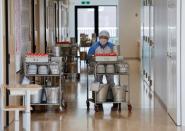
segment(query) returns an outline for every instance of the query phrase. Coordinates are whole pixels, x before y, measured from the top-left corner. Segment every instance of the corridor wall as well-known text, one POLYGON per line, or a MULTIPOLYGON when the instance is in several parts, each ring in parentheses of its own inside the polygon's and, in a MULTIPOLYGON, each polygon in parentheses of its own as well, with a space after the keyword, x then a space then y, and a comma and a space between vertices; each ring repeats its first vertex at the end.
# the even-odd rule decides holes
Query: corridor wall
MULTIPOLYGON (((168 113, 177 125, 182 125, 183 112, 182 114, 183 106, 182 102, 183 100, 183 96, 181 91, 183 91, 183 87, 181 83, 182 82, 182 78, 181 74, 183 74, 182 65, 181 66, 183 56, 182 54, 182 50, 183 44, 181 38, 182 38, 181 34, 182 30, 181 23, 183 23, 184 22, 180 21, 183 17, 181 16, 182 10, 181 11, 182 6, 181 2, 183 1, 181 0, 165 0, 161 1, 157 0, 152 0, 154 9, 154 48, 153 57, 150 57, 151 61, 154 61, 151 66, 150 70, 153 70, 154 76, 154 89, 155 93, 158 97, 165 107, 168 113)), ((144 1, 151 2, 151 0, 142 0, 144 1)))
POLYGON ((119 39, 121 54, 122 55, 125 57, 133 59, 138 58, 140 57, 138 52, 139 50, 137 43, 140 39, 140 1, 138 0, 119 0, 119 39))
POLYGON ((155 26, 154 32, 155 54, 154 59, 155 63, 154 68, 154 73, 155 73, 154 77, 155 83, 154 81, 155 87, 155 91, 160 98, 167 107, 167 69, 166 71, 167 64, 167 60, 166 56, 168 39, 168 27, 167 21, 168 23, 167 12, 167 0, 154 0, 154 6, 155 22, 154 20, 155 26))

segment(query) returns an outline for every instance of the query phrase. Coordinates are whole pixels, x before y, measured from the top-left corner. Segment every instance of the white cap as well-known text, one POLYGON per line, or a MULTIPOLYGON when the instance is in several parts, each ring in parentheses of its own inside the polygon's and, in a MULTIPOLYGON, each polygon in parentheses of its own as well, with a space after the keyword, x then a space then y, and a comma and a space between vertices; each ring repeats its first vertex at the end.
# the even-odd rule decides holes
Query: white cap
POLYGON ((109 32, 105 30, 104 30, 100 32, 99 37, 103 36, 108 38, 109 40, 110 37, 109 32))

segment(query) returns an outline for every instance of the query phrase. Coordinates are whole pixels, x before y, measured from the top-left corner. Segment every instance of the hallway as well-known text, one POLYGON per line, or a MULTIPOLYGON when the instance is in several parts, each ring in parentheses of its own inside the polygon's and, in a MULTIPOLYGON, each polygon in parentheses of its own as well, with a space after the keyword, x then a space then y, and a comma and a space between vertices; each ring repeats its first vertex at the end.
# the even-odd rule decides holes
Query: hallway
MULTIPOLYGON (((136 60, 131 60, 127 62, 129 62, 130 68, 130 76, 131 80, 130 84, 131 90, 131 103, 133 107, 132 113, 128 113, 126 104, 123 106, 121 113, 115 112, 111 112, 110 109, 112 105, 108 104, 104 105, 104 112, 95 113, 92 103, 89 113, 86 110, 86 78, 85 74, 81 74, 81 79, 79 83, 71 82, 67 82, 66 87, 66 98, 68 105, 67 110, 62 113, 53 112, 41 113, 32 113, 32 131, 185 131, 182 127, 176 127, 175 125, 167 113, 158 101, 154 95, 148 88, 148 87, 140 83, 140 62, 136 60)), ((5 131, 13 131, 13 122, 10 127, 5 131)))

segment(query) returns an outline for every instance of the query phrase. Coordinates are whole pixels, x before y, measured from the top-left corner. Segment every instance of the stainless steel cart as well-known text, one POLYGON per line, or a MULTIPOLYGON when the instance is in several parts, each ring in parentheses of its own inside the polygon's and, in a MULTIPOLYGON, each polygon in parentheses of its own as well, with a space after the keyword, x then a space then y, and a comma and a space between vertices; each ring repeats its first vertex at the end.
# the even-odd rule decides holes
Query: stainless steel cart
MULTIPOLYGON (((118 106, 118 111, 121 111, 121 103, 125 103, 126 102, 128 106, 128 111, 131 112, 132 110, 132 106, 130 102, 130 89, 129 85, 130 81, 129 76, 129 67, 128 63, 124 62, 126 61, 120 60, 122 61, 87 61, 87 101, 86 99, 87 108, 88 112, 90 108, 90 102, 94 103, 95 104, 102 103, 100 104, 107 103, 118 103, 119 107, 118 106), (126 94, 126 99, 120 102, 120 101, 118 102, 114 101, 114 100, 102 102, 97 102, 96 97, 96 96, 95 94, 95 98, 89 98, 89 75, 94 75, 96 78, 96 75, 117 75, 119 78, 118 77, 119 84, 120 86, 121 81, 120 81, 120 77, 121 75, 126 76, 127 76, 127 83, 126 87, 127 86, 126 90, 124 90, 126 94), (126 65, 125 64, 127 65, 127 70, 126 70, 123 72, 114 71, 116 72, 114 73, 98 73, 97 70, 97 66, 100 65, 109 65, 107 64, 111 64, 115 65, 120 64, 126 65), (94 65, 94 66, 92 70, 91 71, 90 66, 94 65)), ((95 110, 96 112, 96 109, 95 110)))
MULTIPOLYGON (((64 79, 64 77, 63 72, 62 74, 60 70, 58 74, 51 74, 50 70, 48 73, 49 74, 37 74, 39 73, 34 74, 30 74, 28 73, 28 69, 29 65, 43 66, 47 66, 47 67, 49 71, 49 67, 51 63, 52 64, 51 62, 25 62, 24 69, 25 76, 27 77, 31 80, 34 80, 31 82, 35 83, 35 78, 38 77, 36 78, 41 78, 43 79, 43 83, 41 84, 43 88, 44 89, 47 85, 47 83, 46 83, 48 79, 56 79, 56 77, 59 81, 59 86, 58 84, 59 90, 59 99, 57 103, 49 103, 45 102, 31 103, 31 105, 36 106, 48 106, 50 105, 55 106, 59 106, 60 111, 63 111, 66 106, 66 104, 63 97, 64 86, 62 86, 62 82, 64 79)), ((54 85, 50 85, 51 87, 54 85)))

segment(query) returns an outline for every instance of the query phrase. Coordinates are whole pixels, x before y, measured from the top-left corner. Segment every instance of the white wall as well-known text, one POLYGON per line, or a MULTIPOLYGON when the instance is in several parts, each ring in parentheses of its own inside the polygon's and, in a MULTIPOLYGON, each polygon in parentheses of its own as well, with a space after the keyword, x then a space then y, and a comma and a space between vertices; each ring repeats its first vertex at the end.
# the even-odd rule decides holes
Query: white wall
POLYGON ((154 24, 155 22, 154 28, 155 26, 154 33, 155 52, 155 56, 154 74, 154 79, 155 91, 161 99, 166 106, 167 104, 167 65, 167 57, 166 57, 168 38, 167 39, 168 35, 167 19, 168 21, 167 14, 167 0, 155 0, 154 3, 154 15, 155 13, 154 20, 155 18, 154 24))
MULTIPOLYGON (((69 0, 69 37, 74 37, 75 35, 75 8, 73 8, 77 5, 81 5, 81 0, 69 0)), ((93 5, 118 5, 118 0, 88 0, 91 2, 90 6, 93 5)))
POLYGON ((184 52, 185 48, 185 36, 184 38, 185 34, 185 1, 183 0, 182 1, 181 8, 182 14, 181 19, 182 17, 181 21, 182 19, 181 24, 182 24, 181 27, 182 25, 181 30, 181 51, 182 49, 181 54, 182 52, 181 57, 182 55, 181 60, 181 65, 182 63, 181 68, 181 104, 182 106, 181 105, 182 116, 181 114, 182 118, 182 125, 185 126, 185 103, 184 105, 185 101, 185 94, 184 96, 185 92, 185 72, 184 74, 185 70, 185 50, 184 52))
MULTIPOLYGON (((183 7, 180 2, 182 0, 170 0, 172 1, 165 0, 161 1, 157 0, 154 0, 154 42, 155 46, 154 51, 155 49, 154 62, 154 79, 155 91, 158 96, 159 96, 163 103, 167 108, 167 110, 172 119, 176 122, 177 125, 181 125, 181 116, 184 120, 185 118, 185 114, 181 114, 181 111, 185 110, 184 109, 184 108, 181 109, 181 103, 183 107, 184 105, 181 101, 181 93, 183 98, 184 92, 182 93, 180 92, 184 90, 180 83, 181 81, 181 74, 183 75, 184 70, 180 70, 180 66, 183 67, 185 65, 179 65, 182 63, 181 62, 180 58, 183 58, 184 54, 181 54, 181 50, 183 50, 183 43, 181 43, 180 32, 181 27, 180 26, 180 5, 183 7), (167 56, 168 51, 168 55, 172 55, 172 57, 167 56), (169 20, 174 19, 174 22, 169 20), (173 30, 171 29, 173 26, 173 30), (171 81, 169 80, 172 79, 171 81)), ((185 21, 181 22, 184 23, 185 21)), ((183 59, 182 62, 183 64, 183 59)))
POLYGON ((121 50, 121 55, 126 56, 124 57, 134 58, 138 58, 139 56, 138 50, 139 50, 138 46, 137 45, 137 41, 140 40, 140 4, 140 0, 120 0, 119 3, 119 38, 121 50), (138 14, 138 16, 135 15, 138 14))

